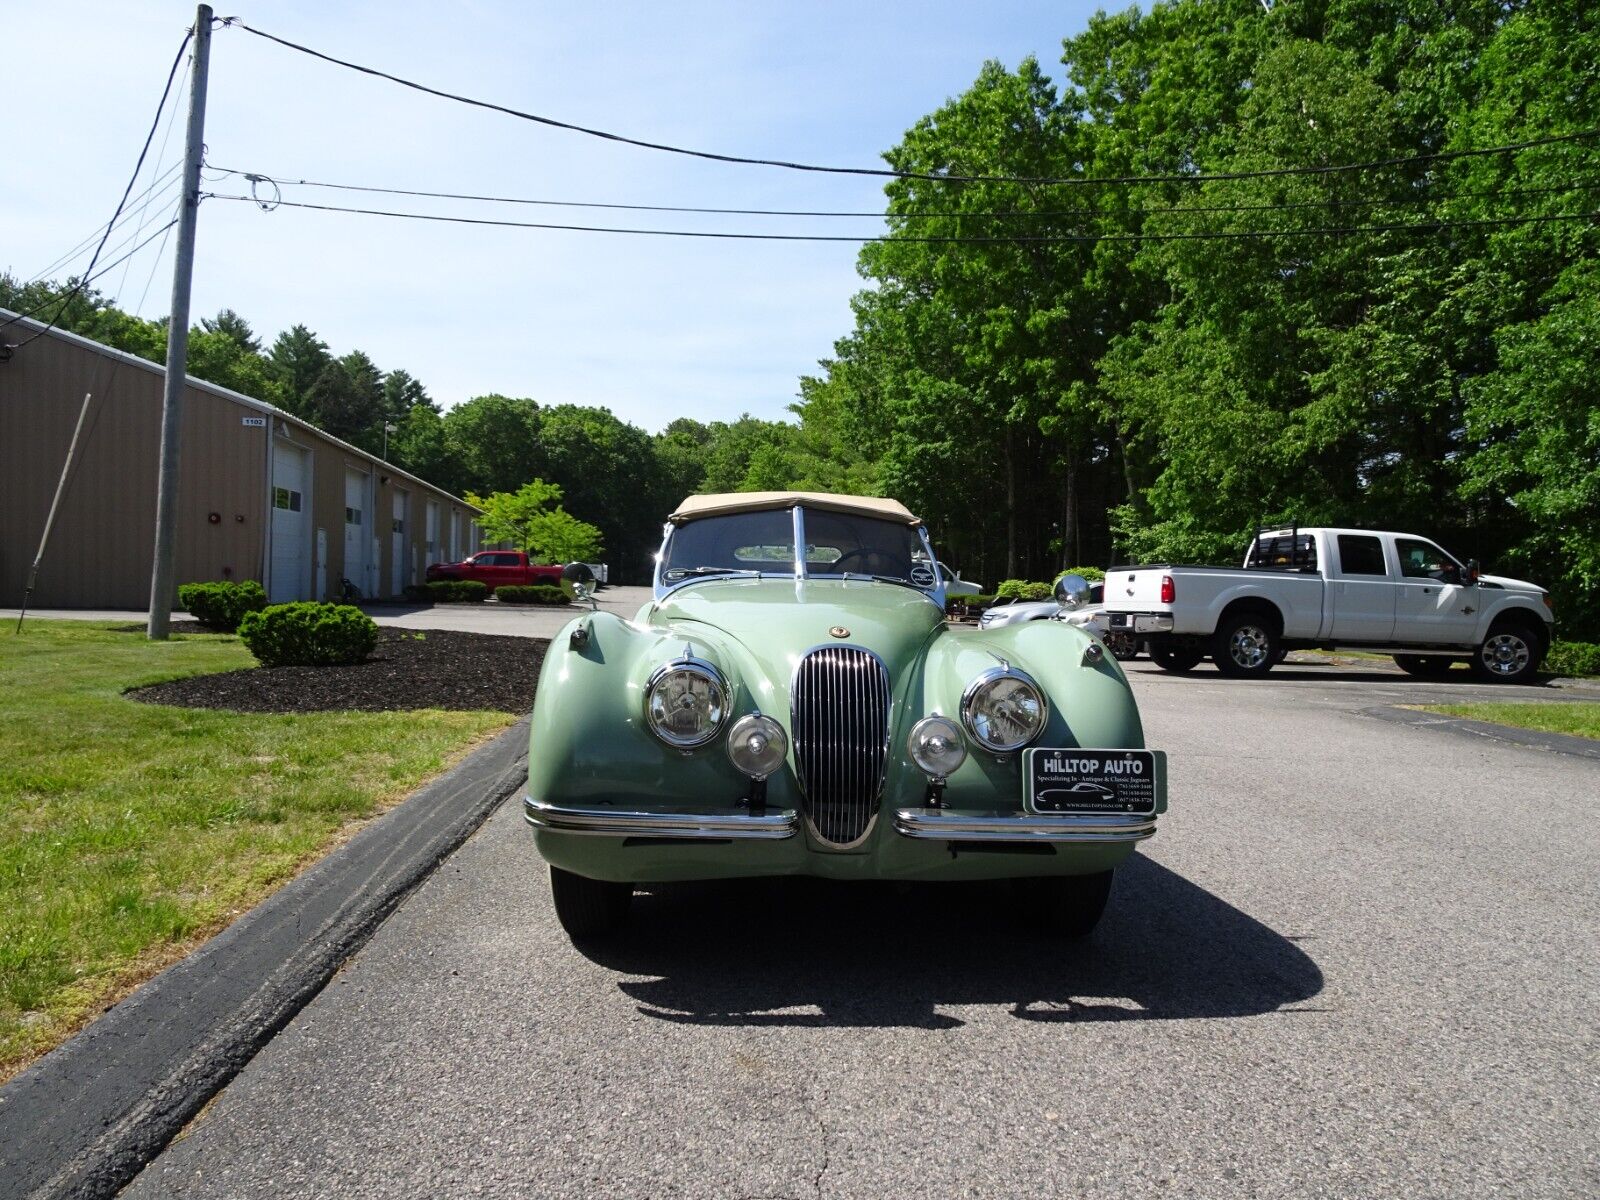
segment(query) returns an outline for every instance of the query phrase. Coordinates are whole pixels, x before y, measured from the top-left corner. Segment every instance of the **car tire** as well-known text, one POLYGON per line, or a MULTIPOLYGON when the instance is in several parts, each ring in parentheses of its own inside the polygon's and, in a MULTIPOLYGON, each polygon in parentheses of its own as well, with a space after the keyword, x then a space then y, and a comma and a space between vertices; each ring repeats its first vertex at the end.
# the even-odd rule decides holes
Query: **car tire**
POLYGON ((1021 881, 1024 885, 1025 902, 1038 929, 1053 937, 1071 940, 1086 938, 1093 932, 1106 907, 1115 872, 1108 870, 1087 875, 1039 877, 1021 881))
POLYGON ((1186 673, 1198 665, 1204 656, 1200 650, 1159 645, 1150 642, 1149 653, 1152 660, 1162 670, 1173 673, 1186 673))
POLYGON ((1264 613, 1247 610, 1224 620, 1214 636, 1212 657, 1220 672, 1233 678, 1258 678, 1267 674, 1278 661, 1279 636, 1275 621, 1264 613))
POLYGON ((1138 657, 1140 646, 1138 639, 1133 634, 1111 632, 1107 634, 1104 640, 1113 657, 1120 661, 1130 661, 1138 657))
POLYGON ((1535 676, 1543 656, 1543 642, 1531 628, 1518 624, 1495 625, 1471 658, 1469 665, 1474 675, 1482 681, 1505 683, 1523 683, 1531 681, 1535 676))
POLYGON ((557 918, 573 942, 595 941, 614 935, 625 926, 632 901, 633 885, 591 879, 552 866, 549 870, 552 895, 557 918))
POLYGON ((1437 679, 1446 677, 1456 660, 1448 657, 1421 655, 1393 655, 1394 661, 1404 672, 1420 678, 1437 679))

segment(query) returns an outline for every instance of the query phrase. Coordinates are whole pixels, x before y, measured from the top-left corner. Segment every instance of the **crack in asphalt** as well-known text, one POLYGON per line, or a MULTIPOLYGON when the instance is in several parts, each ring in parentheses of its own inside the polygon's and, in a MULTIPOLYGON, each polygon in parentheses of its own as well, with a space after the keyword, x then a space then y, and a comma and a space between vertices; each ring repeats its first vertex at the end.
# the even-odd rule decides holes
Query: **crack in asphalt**
POLYGON ((823 1179, 831 1165, 831 1155, 830 1132, 825 1114, 830 1095, 829 1091, 824 1087, 820 1106, 814 1106, 813 1115, 817 1122, 820 1135, 822 1154, 822 1164, 812 1180, 813 1188, 817 1197, 823 1197, 823 1179))

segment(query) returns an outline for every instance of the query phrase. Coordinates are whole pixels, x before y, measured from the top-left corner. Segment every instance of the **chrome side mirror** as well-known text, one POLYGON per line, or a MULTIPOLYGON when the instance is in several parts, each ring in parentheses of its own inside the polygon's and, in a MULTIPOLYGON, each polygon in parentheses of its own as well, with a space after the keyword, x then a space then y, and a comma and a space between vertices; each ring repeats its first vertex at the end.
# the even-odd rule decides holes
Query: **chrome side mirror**
POLYGON ((586 601, 594 611, 598 606, 593 594, 595 580, 594 571, 584 562, 572 562, 565 565, 562 571, 562 580, 570 589, 575 599, 581 603, 586 601))
POLYGON ((1082 607, 1090 601, 1091 585, 1080 575, 1069 572, 1056 581, 1053 591, 1055 600, 1063 610, 1072 610, 1082 607))

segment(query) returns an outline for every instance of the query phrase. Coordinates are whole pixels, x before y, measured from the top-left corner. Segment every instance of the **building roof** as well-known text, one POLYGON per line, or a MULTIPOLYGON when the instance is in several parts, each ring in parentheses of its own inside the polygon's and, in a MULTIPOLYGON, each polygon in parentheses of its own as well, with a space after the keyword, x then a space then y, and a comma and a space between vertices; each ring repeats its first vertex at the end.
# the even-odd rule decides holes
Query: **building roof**
POLYGON ((767 491, 694 495, 685 499, 668 519, 675 524, 710 516, 741 512, 785 509, 800 505, 810 508, 858 514, 916 525, 922 523, 900 502, 889 498, 797 491, 767 491))
MULTIPOLYGON (((310 432, 349 453, 380 467, 390 474, 410 481, 457 502, 476 513, 482 510, 436 485, 410 473, 390 462, 346 442, 299 417, 264 401, 187 374, 186 381, 188 386, 278 418, 284 422, 310 432)), ((78 334, 45 325, 41 322, 0 307, 0 320, 7 322, 14 320, 21 327, 46 333, 50 336, 114 360, 165 377, 165 366, 117 349, 78 334)))

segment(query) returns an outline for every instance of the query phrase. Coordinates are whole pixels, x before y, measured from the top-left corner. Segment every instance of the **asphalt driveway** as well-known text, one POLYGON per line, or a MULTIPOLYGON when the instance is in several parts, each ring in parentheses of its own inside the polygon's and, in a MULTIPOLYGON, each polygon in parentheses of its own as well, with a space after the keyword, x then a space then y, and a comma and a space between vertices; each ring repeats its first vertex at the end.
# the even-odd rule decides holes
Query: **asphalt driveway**
POLYGON ((131 1187, 128 1196, 927 1196, 1592 1196, 1600 1189, 1595 1004, 1600 927, 1595 820, 1600 762, 1367 716, 1370 707, 1512 693, 1364 671, 1291 666, 1258 683, 1224 681, 1208 668, 1177 678, 1138 662, 1132 669, 1151 743, 1172 753, 1172 811, 1134 863, 1120 872, 1108 917, 1087 947, 1063 950, 1021 934, 1002 894, 987 888, 854 889, 797 883, 665 888, 638 899, 636 934, 624 947, 588 958, 572 949, 553 920, 547 886, 514 802, 503 806, 131 1187))

